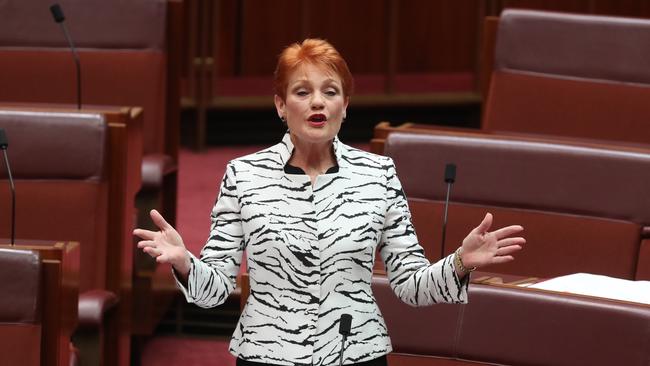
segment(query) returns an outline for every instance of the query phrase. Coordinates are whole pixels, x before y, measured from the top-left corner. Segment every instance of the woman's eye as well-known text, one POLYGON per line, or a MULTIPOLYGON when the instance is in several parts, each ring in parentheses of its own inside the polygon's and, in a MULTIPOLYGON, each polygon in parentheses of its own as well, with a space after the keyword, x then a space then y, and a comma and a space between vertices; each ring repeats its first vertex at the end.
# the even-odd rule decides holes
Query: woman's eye
POLYGON ((325 92, 326 95, 331 96, 336 96, 338 93, 338 91, 334 90, 329 90, 325 92))
POLYGON ((308 92, 304 90, 298 90, 300 91, 296 91, 296 95, 300 96, 304 96, 308 95, 308 92))

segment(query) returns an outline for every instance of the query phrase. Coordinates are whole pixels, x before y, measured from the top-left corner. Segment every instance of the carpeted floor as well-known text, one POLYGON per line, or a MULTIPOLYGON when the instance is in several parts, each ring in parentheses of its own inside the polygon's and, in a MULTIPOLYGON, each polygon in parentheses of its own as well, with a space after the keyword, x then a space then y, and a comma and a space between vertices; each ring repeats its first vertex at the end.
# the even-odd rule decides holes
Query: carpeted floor
POLYGON ((235 366, 235 358, 228 351, 228 340, 207 339, 184 337, 173 337, 165 336, 163 337, 155 337, 148 342, 142 354, 142 366, 235 366))

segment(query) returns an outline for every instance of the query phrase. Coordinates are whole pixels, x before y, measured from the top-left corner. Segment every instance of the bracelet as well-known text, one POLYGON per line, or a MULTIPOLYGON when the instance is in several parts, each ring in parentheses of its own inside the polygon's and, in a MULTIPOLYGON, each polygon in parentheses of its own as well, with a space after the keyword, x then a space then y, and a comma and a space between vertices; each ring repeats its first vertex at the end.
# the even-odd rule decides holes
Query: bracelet
POLYGON ((461 256, 461 248, 463 247, 459 247, 455 252, 454 261, 455 267, 462 273, 470 273, 476 270, 477 268, 476 266, 469 268, 465 267, 462 261, 461 256))

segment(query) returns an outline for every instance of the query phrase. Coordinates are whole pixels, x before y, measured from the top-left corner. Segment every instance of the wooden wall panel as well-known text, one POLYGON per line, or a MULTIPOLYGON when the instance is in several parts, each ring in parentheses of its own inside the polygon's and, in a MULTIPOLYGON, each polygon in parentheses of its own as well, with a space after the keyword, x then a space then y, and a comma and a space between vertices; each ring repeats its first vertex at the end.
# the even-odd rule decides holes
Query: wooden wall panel
POLYGON ((273 73, 277 60, 277 56, 284 47, 300 39, 302 33, 301 26, 302 0, 240 0, 242 4, 241 33, 241 40, 239 61, 241 66, 239 72, 236 76, 268 76, 273 73))
POLYGON ((476 63, 479 27, 481 23, 479 19, 479 6, 473 1, 441 0, 437 1, 422 0, 400 1, 398 5, 398 18, 397 73, 474 71, 476 63))
POLYGON ((353 74, 380 73, 386 72, 387 66, 387 42, 389 31, 388 6, 388 0, 330 0, 321 2, 309 1, 305 28, 306 36, 327 39, 336 47, 346 60, 353 74))
POLYGON ((237 68, 235 64, 238 36, 238 0, 211 0, 214 2, 213 17, 210 29, 213 31, 208 36, 211 40, 210 53, 215 60, 215 73, 219 76, 230 76, 234 75, 237 68))

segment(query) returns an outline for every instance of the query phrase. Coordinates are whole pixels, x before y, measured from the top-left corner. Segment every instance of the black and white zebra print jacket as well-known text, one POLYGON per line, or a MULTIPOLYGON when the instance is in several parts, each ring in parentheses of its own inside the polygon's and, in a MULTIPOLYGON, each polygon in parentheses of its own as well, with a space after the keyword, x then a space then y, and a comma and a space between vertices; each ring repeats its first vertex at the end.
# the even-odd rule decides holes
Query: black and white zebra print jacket
POLYGON ((250 276, 251 293, 230 343, 230 353, 247 360, 282 365, 337 365, 341 341, 337 326, 342 313, 349 313, 354 318, 343 363, 363 362, 379 357, 392 350, 384 321, 371 293, 371 279, 376 250, 381 255, 393 290, 402 301, 415 306, 444 302, 463 303, 467 301, 467 280, 460 281, 455 273, 451 255, 434 264, 428 262, 414 232, 407 203, 391 159, 362 151, 345 145, 335 138, 333 145, 339 168, 338 172, 318 176, 313 187, 307 174, 285 174, 284 167, 292 155, 293 145, 287 132, 281 143, 262 151, 233 160, 228 164, 219 195, 211 214, 212 226, 209 238, 198 259, 192 256, 187 288, 178 283, 188 302, 204 307, 213 307, 222 303, 233 289, 244 251, 250 276))

